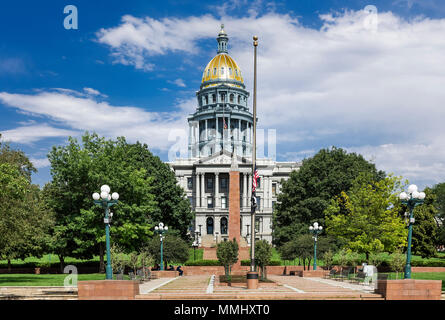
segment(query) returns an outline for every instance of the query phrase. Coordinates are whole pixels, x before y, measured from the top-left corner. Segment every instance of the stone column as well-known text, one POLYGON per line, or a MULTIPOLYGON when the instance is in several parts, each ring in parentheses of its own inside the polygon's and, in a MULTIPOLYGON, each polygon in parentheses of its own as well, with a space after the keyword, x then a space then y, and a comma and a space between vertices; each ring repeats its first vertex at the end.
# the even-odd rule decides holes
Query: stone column
POLYGON ((245 172, 243 175, 243 207, 247 207, 247 175, 245 172))
POLYGON ((219 172, 215 172, 215 184, 214 188, 215 194, 215 208, 220 208, 221 204, 220 203, 219 186, 219 172))
POLYGON ((195 175, 195 183, 196 187, 195 192, 195 204, 196 208, 200 207, 201 200, 200 187, 200 175, 201 174, 197 173, 195 175))
POLYGON ((250 201, 252 194, 252 174, 249 173, 248 176, 248 193, 247 198, 249 208, 250 206, 250 201))
POLYGON ((201 174, 201 206, 205 208, 207 207, 207 204, 205 196, 205 173, 203 172, 199 174, 201 174))
POLYGON ((269 208, 272 208, 272 200, 273 196, 272 189, 272 183, 273 181, 271 176, 269 179, 269 208))
POLYGON ((263 179, 264 198, 264 202, 263 207, 266 208, 268 207, 269 196, 269 192, 268 187, 269 186, 268 177, 264 176, 263 179))

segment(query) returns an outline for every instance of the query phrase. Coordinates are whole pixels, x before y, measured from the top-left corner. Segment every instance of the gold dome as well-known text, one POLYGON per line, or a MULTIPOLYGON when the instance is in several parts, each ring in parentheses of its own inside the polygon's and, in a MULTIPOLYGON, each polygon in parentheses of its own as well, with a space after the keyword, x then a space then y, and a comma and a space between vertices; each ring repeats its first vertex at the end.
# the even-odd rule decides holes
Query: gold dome
MULTIPOLYGON (((234 60, 226 53, 221 53, 217 55, 209 62, 204 71, 202 79, 202 83, 209 81, 234 81, 239 82, 243 85, 243 80, 240 68, 238 66, 234 60)), ((204 87, 211 86, 213 85, 210 83, 204 87)))

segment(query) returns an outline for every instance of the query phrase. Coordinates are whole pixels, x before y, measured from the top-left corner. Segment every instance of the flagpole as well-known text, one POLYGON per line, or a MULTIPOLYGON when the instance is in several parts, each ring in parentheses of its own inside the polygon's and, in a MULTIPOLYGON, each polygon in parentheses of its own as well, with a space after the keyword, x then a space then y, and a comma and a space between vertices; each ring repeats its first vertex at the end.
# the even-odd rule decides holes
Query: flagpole
MULTIPOLYGON (((253 35, 254 55, 254 77, 253 100, 253 134, 252 157, 252 181, 255 177, 256 161, 256 102, 257 80, 257 55, 258 37, 253 35)), ((255 214, 256 206, 255 191, 253 191, 251 197, 252 195, 251 222, 251 261, 250 272, 255 272, 255 214)))

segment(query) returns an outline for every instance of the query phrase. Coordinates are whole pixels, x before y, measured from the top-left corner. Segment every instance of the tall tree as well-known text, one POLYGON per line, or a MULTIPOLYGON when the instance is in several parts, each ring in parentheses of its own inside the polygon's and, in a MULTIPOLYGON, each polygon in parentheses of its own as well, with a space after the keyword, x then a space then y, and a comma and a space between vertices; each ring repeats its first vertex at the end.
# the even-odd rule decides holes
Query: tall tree
POLYGON ((54 229, 53 247, 63 265, 63 258, 69 256, 89 258, 96 254, 100 256, 102 271, 103 264, 105 237, 103 219, 104 214, 102 209, 94 204, 91 198, 92 193, 98 191, 101 185, 108 184, 112 190, 120 194, 119 204, 110 208, 114 214, 111 229, 113 240, 126 252, 136 251, 152 237, 151 227, 160 220, 171 227, 178 227, 185 236, 187 227, 191 223, 192 215, 189 203, 185 198, 182 190, 177 184, 173 173, 169 171, 169 167, 151 154, 146 145, 137 144, 128 144, 123 137, 111 141, 87 132, 82 138, 82 145, 75 139, 70 138, 68 145, 54 147, 48 156, 51 164, 52 182, 45 187, 48 202, 56 213, 57 223, 54 229), (173 218, 183 218, 179 223, 173 218), (157 195, 162 191, 162 196, 157 195))
POLYGON ((369 254, 374 252, 385 251, 392 252, 406 245, 407 231, 405 224, 400 214, 401 208, 401 204, 398 199, 398 195, 402 188, 401 179, 397 177, 389 176, 376 182, 370 174, 361 174, 354 182, 353 186, 349 192, 341 192, 340 196, 332 200, 330 206, 325 210, 326 218, 326 230, 328 234, 339 238, 345 242, 346 247, 353 251, 366 254, 368 259, 369 254))
POLYGON ((0 256, 10 260, 16 258, 23 259, 32 255, 41 255, 47 247, 49 236, 49 229, 53 222, 52 212, 46 207, 41 199, 41 193, 39 187, 31 184, 31 174, 37 171, 28 158, 22 151, 13 149, 7 144, 0 142, 0 256))
POLYGON ((289 179, 283 183, 281 193, 278 197, 278 201, 273 218, 274 231, 273 229, 274 244, 279 245, 289 241, 297 236, 301 234, 307 233, 307 227, 311 222, 316 221, 322 224, 324 223, 324 210, 328 207, 330 200, 334 197, 339 196, 342 191, 348 191, 351 187, 354 180, 360 173, 365 172, 370 173, 375 180, 383 179, 385 173, 376 169, 375 165, 365 160, 362 156, 355 153, 347 153, 344 149, 334 147, 330 149, 323 149, 311 158, 303 160, 302 165, 299 170, 291 173, 289 179))

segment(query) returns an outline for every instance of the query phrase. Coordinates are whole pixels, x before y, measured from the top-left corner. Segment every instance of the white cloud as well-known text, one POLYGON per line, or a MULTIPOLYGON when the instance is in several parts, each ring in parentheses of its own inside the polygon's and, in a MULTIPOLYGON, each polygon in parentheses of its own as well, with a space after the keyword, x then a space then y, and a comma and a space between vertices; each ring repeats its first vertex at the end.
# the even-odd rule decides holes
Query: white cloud
POLYGON ((183 80, 180 78, 177 79, 173 81, 167 81, 174 84, 180 87, 186 87, 184 80, 183 80))
POLYGON ((50 126, 46 124, 35 124, 32 123, 12 129, 3 131, 0 132, 2 140, 10 142, 26 144, 30 144, 45 138, 64 137, 77 135, 79 132, 75 131, 56 128, 50 126))
POLYGON ((47 117, 55 122, 78 131, 67 130, 63 131, 47 126, 31 126, 18 128, 4 132, 4 138, 12 141, 26 143, 33 142, 51 136, 65 136, 72 135, 84 130, 93 131, 108 137, 124 136, 130 141, 139 141, 147 143, 150 147, 165 151, 169 148, 168 136, 170 131, 174 129, 187 129, 184 108, 190 109, 186 101, 179 101, 178 106, 179 111, 163 112, 150 112, 143 109, 129 106, 114 106, 102 101, 98 101, 91 97, 84 97, 65 89, 60 89, 56 91, 42 91, 36 94, 14 94, 0 91, 0 101, 6 105, 17 108, 21 111, 28 112, 32 114, 47 117))
POLYGON ((44 167, 48 167, 50 166, 50 162, 49 162, 48 158, 30 158, 30 160, 37 169, 44 168, 44 167))
POLYGON ((364 10, 320 15, 324 25, 319 30, 303 26, 293 15, 270 12, 259 17, 252 12, 248 17, 235 18, 226 14, 228 7, 220 7, 221 19, 208 15, 197 17, 154 19, 149 17, 142 19, 129 16, 123 17, 121 24, 113 28, 102 29, 97 33, 98 41, 111 47, 112 53, 139 69, 154 56, 180 51, 190 54, 200 54, 198 40, 214 38, 222 21, 230 38, 230 53, 242 68, 248 89, 252 88, 253 53, 252 35, 259 34, 258 61, 258 108, 259 126, 277 129, 278 150, 286 158, 298 155, 288 148, 297 148, 295 152, 334 145, 373 153, 377 166, 412 179, 424 178, 429 181, 445 180, 445 175, 438 157, 445 148, 445 128, 443 124, 445 109, 442 105, 445 100, 445 65, 442 61, 445 54, 445 19, 417 18, 408 21, 389 12, 379 12, 377 29, 373 32, 368 26, 369 16, 364 10), (399 164, 403 158, 405 165, 399 164))
POLYGON ((109 96, 106 95, 101 93, 97 90, 92 88, 91 88, 86 87, 82 89, 86 92, 87 95, 96 96, 100 96, 105 98, 109 96))

